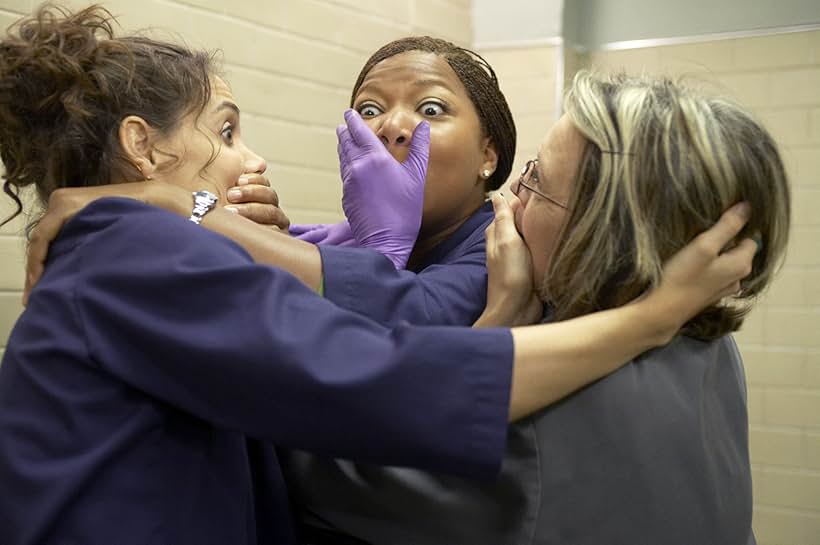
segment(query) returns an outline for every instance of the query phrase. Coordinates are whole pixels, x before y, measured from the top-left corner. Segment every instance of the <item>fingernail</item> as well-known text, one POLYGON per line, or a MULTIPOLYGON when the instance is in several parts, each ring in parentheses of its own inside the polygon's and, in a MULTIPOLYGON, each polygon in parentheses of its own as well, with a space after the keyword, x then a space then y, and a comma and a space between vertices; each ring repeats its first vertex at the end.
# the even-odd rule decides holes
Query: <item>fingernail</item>
POLYGON ((743 216, 747 219, 752 216, 751 215, 751 206, 747 201, 746 203, 745 201, 741 203, 739 210, 743 216))
POLYGON ((227 194, 228 200, 232 201, 240 199, 242 196, 242 192, 238 189, 235 188, 227 190, 227 194))
POLYGON ((763 244, 762 235, 758 232, 753 233, 750 238, 754 241, 757 247, 756 253, 759 253, 763 248, 763 244))
POLYGON ((225 206, 224 209, 230 212, 235 214, 239 214, 239 211, 237 207, 233 206, 225 206))
POLYGON ((237 185, 247 185, 249 182, 249 176, 245 175, 243 175, 238 178, 237 185))

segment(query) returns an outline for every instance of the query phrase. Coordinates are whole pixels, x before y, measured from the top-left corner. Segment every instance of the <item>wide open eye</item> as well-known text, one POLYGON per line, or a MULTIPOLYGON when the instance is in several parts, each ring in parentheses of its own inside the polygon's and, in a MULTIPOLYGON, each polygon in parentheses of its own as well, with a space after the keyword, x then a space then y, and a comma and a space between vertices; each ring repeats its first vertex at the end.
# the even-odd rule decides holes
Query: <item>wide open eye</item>
POLYGON ((371 118, 384 113, 379 107, 371 103, 366 103, 361 105, 357 109, 358 113, 360 114, 362 118, 371 118))
POLYGON ((437 117, 447 112, 443 105, 437 102, 430 101, 426 101, 420 105, 418 111, 426 117, 437 117))
POLYGON ((227 121, 220 133, 220 134, 224 142, 229 146, 233 144, 233 135, 234 129, 233 125, 228 122, 227 121))

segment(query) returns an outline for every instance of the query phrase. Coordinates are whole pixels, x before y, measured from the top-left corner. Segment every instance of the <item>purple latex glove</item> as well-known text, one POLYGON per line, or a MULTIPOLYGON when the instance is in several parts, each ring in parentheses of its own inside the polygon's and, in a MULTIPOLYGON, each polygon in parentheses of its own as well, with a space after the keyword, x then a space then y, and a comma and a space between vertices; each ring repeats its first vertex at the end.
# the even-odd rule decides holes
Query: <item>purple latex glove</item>
POLYGON ((358 243, 354 237, 349 224, 346 220, 335 224, 291 224, 289 228, 289 233, 296 238, 313 244, 322 245, 345 246, 358 246, 358 243))
POLYGON ((388 257, 397 269, 404 268, 416 241, 421 223, 426 172, 429 154, 430 128, 428 121, 422 121, 415 129, 409 144, 409 153, 403 163, 398 162, 389 152, 381 141, 355 111, 349 109, 343 114, 347 125, 341 125, 337 128, 338 148, 343 186, 342 205, 353 235, 360 246, 376 250, 388 257))

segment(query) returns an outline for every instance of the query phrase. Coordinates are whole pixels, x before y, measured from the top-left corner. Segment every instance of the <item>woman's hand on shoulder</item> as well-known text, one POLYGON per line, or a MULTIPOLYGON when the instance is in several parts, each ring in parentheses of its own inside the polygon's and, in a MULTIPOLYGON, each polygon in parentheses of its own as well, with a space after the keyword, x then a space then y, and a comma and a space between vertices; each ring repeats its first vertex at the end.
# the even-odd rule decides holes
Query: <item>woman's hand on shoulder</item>
POLYGON ((485 231, 488 278, 487 303, 484 311, 473 327, 510 327, 535 323, 542 317, 543 304, 535 292, 532 271, 531 255, 528 248, 515 227, 514 220, 515 209, 521 205, 516 196, 512 196, 512 202, 508 203, 500 193, 491 195, 495 213, 495 218, 485 231))

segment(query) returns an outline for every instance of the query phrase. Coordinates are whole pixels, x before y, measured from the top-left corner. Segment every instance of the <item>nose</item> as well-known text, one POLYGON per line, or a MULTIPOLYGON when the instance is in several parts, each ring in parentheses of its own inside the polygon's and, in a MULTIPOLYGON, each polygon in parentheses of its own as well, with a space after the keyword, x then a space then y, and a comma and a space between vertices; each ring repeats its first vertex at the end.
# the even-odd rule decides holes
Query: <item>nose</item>
POLYGON ((376 134, 388 149, 395 146, 409 146, 413 131, 417 123, 414 115, 404 110, 389 112, 383 116, 383 122, 377 131, 376 134))
POLYGON ((251 173, 262 174, 266 171, 267 165, 266 160, 249 149, 246 152, 244 164, 245 173, 251 173))

